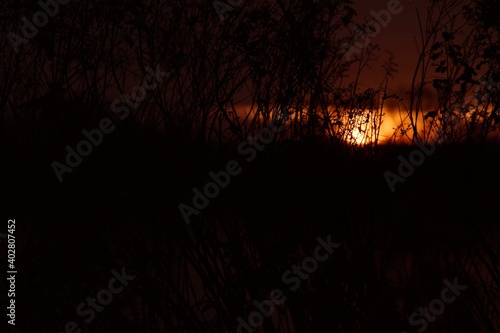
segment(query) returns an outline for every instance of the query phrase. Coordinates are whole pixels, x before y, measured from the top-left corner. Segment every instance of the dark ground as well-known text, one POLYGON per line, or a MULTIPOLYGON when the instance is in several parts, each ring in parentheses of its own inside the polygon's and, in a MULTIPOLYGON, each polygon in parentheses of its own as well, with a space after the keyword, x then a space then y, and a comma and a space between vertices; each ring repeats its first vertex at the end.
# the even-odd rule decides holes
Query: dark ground
MULTIPOLYGON (((440 295, 444 280, 456 277, 470 287, 427 328, 427 332, 499 332, 499 220, 498 216, 500 147, 495 145, 478 147, 440 147, 392 194, 383 176, 384 172, 397 170, 399 153, 408 157, 413 147, 382 147, 376 157, 361 151, 340 153, 323 142, 271 144, 249 164, 233 150, 218 154, 190 145, 177 145, 160 136, 145 135, 129 138, 110 136, 60 184, 49 165, 54 159, 63 160, 63 149, 4 145, 1 177, 4 219, 15 218, 17 225, 18 305, 17 332, 60 332, 68 321, 74 320, 86 332, 236 332, 237 318, 253 311, 252 300, 264 300, 281 281, 281 274, 293 264, 300 264, 316 247, 316 238, 329 236, 343 246, 325 263, 320 263, 318 269, 297 292, 288 291, 287 300, 277 313, 288 310, 297 332, 415 332, 407 321, 411 314, 440 295), (191 203, 193 187, 201 188, 209 179, 208 172, 222 170, 229 159, 240 160, 243 171, 186 226, 177 207, 181 202, 191 203), (123 268, 137 277, 88 325, 74 313, 78 305, 107 285, 113 269, 123 268), (190 294, 205 295, 203 301, 196 302, 190 294)), ((287 328, 276 331, 268 318, 264 324, 265 332, 295 332, 287 328)), ((4 319, 2 331, 11 332, 4 319)))

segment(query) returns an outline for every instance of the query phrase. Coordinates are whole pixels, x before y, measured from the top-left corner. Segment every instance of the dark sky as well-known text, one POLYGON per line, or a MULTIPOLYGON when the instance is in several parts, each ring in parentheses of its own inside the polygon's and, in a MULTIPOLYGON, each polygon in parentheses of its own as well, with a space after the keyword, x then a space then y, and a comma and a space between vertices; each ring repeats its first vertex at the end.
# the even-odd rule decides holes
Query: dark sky
MULTIPOLYGON (((415 68, 418 57, 418 53, 415 43, 415 37, 420 37, 416 10, 419 10, 421 17, 425 17, 425 10, 429 1, 405 0, 399 1, 403 9, 400 14, 393 15, 390 22, 387 27, 382 27, 380 34, 372 39, 372 43, 377 43, 381 49, 380 53, 384 59, 387 58, 384 50, 390 50, 395 55, 395 60, 399 66, 391 87, 399 93, 404 92, 401 90, 408 90, 409 84, 415 68)), ((369 21, 373 20, 373 16, 370 13, 372 10, 378 12, 382 10, 387 10, 388 4, 395 0, 372 0, 370 1, 355 1, 354 6, 358 13, 357 22, 363 22, 365 18, 369 21)), ((362 78, 369 85, 380 83, 382 72, 379 64, 374 65, 373 69, 362 78)))

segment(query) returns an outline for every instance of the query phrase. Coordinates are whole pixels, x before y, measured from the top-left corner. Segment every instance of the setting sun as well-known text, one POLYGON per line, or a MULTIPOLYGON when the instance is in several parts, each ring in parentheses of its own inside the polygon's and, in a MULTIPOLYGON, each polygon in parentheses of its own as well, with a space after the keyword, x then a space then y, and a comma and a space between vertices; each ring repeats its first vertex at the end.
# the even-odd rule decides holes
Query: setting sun
POLYGON ((352 133, 351 143, 358 145, 362 145, 366 143, 366 136, 359 128, 355 128, 352 133))

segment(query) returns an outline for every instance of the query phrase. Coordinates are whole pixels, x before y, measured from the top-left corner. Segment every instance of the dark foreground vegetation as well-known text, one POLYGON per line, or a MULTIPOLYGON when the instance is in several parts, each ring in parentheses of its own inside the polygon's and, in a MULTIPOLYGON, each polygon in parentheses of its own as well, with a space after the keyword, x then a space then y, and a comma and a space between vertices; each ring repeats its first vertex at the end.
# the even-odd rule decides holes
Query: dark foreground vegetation
MULTIPOLYGON (((351 68, 373 61, 377 50, 374 45, 353 62, 345 61, 340 45, 356 43, 349 25, 355 16, 349 1, 288 2, 244 4, 222 23, 210 3, 126 2, 126 6, 100 1, 83 1, 63 7, 40 32, 16 53, 6 35, 17 29, 22 16, 39 9, 21 1, 2 5, 1 115, 1 219, 16 218, 17 259, 18 263, 16 332, 79 332, 69 321, 85 332, 237 332, 238 317, 246 319, 277 288, 287 298, 255 332, 415 332, 426 326, 425 332, 498 332, 500 328, 500 230, 498 210, 500 177, 498 130, 498 20, 490 15, 498 6, 494 1, 433 1, 422 23, 421 55, 408 102, 389 89, 395 65, 389 56, 380 86, 366 90, 344 77, 351 68), (193 188, 203 189, 212 172, 223 171, 230 160, 237 161, 242 171, 187 223, 178 208, 181 203, 193 206, 193 188), (53 161, 66 165, 67 145, 75 149, 85 137, 81 130, 95 130, 106 117, 115 126, 83 159, 59 180, 53 161), (319 238, 328 239, 341 245, 293 290, 282 281, 284 273, 314 253, 319 238), (77 308, 109 287, 114 271, 123 271, 136 277, 91 317, 78 315, 77 308), (148 67, 168 72, 135 108, 117 109, 114 101, 143 83, 148 67), (420 324, 411 326, 409 318, 442 297, 445 280, 468 286, 432 320, 418 313, 420 324), (389 146, 378 144, 385 102, 394 99, 403 118, 389 146), (285 128, 250 161, 238 151, 240 144, 273 124, 285 128), (428 145, 438 137, 434 152, 406 176, 400 176, 400 155, 407 160, 424 140, 428 145), (436 90, 436 111, 423 110, 424 87, 436 90), (385 176, 387 170, 403 178, 392 192, 385 176), (253 107, 242 115, 235 106, 243 100, 253 107), (365 133, 364 146, 353 144, 354 133, 365 133)), ((3 320, 0 331, 10 332, 13 328, 3 320)), ((1 290, 9 289, 4 278, 1 290)))
MULTIPOLYGON (((410 154, 410 148, 390 147, 375 158, 341 154, 327 146, 316 143, 293 143, 270 146, 251 164, 242 163, 243 171, 187 226, 177 208, 180 201, 190 203, 193 187, 201 188, 208 180, 209 170, 222 170, 225 162, 235 156, 218 156, 219 160, 193 163, 190 151, 180 149, 174 154, 160 154, 176 149, 157 138, 143 136, 130 141, 112 140, 62 184, 57 183, 50 167, 40 168, 42 159, 18 153, 11 155, 3 173, 3 190, 10 194, 4 198, 6 216, 15 216, 18 224, 19 260, 23 275, 18 286, 21 303, 18 325, 21 331, 55 331, 71 320, 84 323, 74 309, 107 285, 112 269, 125 268, 137 278, 87 326, 87 332, 162 332, 235 332, 238 316, 246 317, 253 308, 252 300, 264 301, 273 289, 282 288, 287 299, 277 313, 281 319, 289 312, 290 322, 284 320, 277 332, 293 331, 287 325, 306 332, 400 331, 407 328, 409 315, 439 296, 445 279, 452 281, 455 276, 469 288, 429 328, 429 333, 441 328, 448 332, 495 331, 498 324, 499 264, 498 188, 499 146, 440 148, 392 194, 382 174, 398 167, 397 154, 410 154), (311 254, 318 238, 330 235, 341 246, 328 261, 319 263, 319 267, 295 293, 283 287, 282 273, 311 254)), ((268 319, 264 326, 266 331, 275 332, 268 319)))

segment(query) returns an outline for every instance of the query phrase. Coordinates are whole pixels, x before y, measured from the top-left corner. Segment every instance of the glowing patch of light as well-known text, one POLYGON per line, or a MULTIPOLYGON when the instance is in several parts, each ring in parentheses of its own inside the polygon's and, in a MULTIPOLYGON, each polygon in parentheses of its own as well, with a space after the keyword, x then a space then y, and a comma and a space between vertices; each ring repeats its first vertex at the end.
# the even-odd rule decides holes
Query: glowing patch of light
POLYGON ((352 136, 351 141, 352 144, 361 145, 362 145, 365 143, 366 139, 365 134, 358 129, 359 128, 354 128, 352 132, 352 136))

